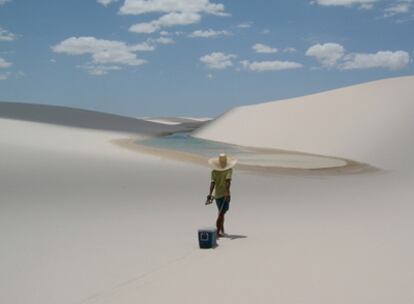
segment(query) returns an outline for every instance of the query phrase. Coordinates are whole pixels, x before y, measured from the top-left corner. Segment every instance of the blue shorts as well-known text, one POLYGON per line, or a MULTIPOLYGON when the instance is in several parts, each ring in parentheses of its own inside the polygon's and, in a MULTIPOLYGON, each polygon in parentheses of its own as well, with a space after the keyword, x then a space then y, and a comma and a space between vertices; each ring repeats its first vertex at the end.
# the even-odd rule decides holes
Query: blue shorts
POLYGON ((225 200, 225 197, 219 197, 221 198, 216 198, 216 203, 219 213, 225 213, 229 210, 229 206, 230 202, 225 200))

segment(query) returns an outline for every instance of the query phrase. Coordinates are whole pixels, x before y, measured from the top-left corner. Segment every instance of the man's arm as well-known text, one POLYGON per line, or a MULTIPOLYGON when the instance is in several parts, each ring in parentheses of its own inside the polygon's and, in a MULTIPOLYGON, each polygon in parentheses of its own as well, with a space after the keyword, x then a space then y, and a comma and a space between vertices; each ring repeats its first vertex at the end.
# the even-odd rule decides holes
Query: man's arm
POLYGON ((215 183, 214 181, 211 181, 209 195, 208 193, 207 199, 208 199, 210 200, 212 195, 213 189, 214 191, 215 183))
POLYGON ((230 202, 231 197, 230 192, 231 183, 231 179, 227 179, 225 183, 226 189, 225 196, 225 200, 229 202, 230 202))

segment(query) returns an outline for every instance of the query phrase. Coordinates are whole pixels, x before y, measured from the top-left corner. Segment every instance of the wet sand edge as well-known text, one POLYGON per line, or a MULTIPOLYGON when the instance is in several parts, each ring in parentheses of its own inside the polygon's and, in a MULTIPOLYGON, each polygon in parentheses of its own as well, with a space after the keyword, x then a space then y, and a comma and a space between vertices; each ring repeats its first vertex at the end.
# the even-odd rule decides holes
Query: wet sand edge
MULTIPOLYGON (((340 158, 334 158, 337 159, 347 162, 345 166, 328 168, 311 168, 313 169, 302 168, 269 167, 241 164, 237 164, 235 169, 248 172, 254 172, 266 174, 291 175, 339 175, 362 174, 380 174, 386 172, 383 170, 372 166, 368 164, 361 163, 351 160, 340 158)), ((139 138, 130 137, 130 138, 117 139, 110 141, 116 145, 131 151, 139 152, 167 159, 186 162, 190 162, 201 166, 208 167, 207 158, 196 154, 174 150, 157 148, 144 145, 138 143, 139 138)), ((322 157, 324 156, 298 152, 263 148, 258 148, 257 151, 272 152, 282 154, 292 154, 322 157)), ((333 158, 335 157, 325 157, 328 158, 333 158)))

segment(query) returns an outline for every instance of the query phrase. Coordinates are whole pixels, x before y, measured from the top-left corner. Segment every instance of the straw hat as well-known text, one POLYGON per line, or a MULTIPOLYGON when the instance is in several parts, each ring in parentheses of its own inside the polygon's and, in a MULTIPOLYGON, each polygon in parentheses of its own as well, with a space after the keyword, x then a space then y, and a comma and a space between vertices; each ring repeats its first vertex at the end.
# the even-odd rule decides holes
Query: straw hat
POLYGON ((216 158, 210 158, 208 161, 208 163, 212 166, 214 170, 220 171, 224 171, 234 167, 236 165, 237 161, 236 159, 230 158, 224 153, 222 153, 216 158))

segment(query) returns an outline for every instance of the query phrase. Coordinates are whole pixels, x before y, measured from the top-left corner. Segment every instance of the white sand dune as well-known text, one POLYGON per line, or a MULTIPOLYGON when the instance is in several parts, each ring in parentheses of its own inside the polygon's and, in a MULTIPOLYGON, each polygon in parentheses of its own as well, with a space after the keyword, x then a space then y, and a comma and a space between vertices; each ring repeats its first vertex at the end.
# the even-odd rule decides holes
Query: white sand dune
POLYGON ((190 117, 184 116, 186 117, 178 117, 182 120, 186 120, 190 122, 191 121, 195 121, 204 122, 212 120, 212 118, 208 117, 190 117))
POLYGON ((186 127, 178 126, 168 126, 164 124, 123 116, 107 113, 99 112, 88 110, 49 105, 20 103, 10 102, 0 102, 0 118, 37 122, 65 126, 97 130, 104 130, 113 132, 134 133, 153 135, 169 133, 187 129, 186 127))
POLYGON ((176 124, 184 123, 188 123, 201 122, 199 123, 205 122, 211 120, 211 118, 195 117, 144 117, 141 119, 150 120, 150 121, 153 120, 160 121, 164 123, 178 123, 176 124))
POLYGON ((200 118, 180 117, 142 117, 143 120, 150 122, 167 125, 178 126, 182 128, 187 128, 190 130, 189 131, 200 127, 210 120, 212 119, 207 118, 200 118))
MULTIPOLYGON (((41 304, 211 303, 366 304, 413 303, 414 264, 412 191, 405 176, 400 173, 325 176, 299 175, 265 175, 234 171, 231 209, 227 217, 227 232, 236 237, 221 240, 216 250, 198 250, 196 234, 197 229, 214 223, 216 212, 213 206, 202 205, 209 186, 209 168, 138 153, 112 144, 113 140, 132 136, 130 132, 85 129, 18 119, 0 118, 0 303, 41 304)), ((142 134, 134 133, 135 137, 146 137, 152 130, 144 129, 142 134)))
POLYGON ((412 116, 414 112, 414 76, 387 79, 297 98, 239 107, 233 109, 193 133, 195 137, 247 146, 273 148, 346 158, 386 169, 392 169, 396 166, 405 167, 407 163, 407 158, 412 158, 414 151, 414 138, 412 134, 414 123, 412 116))
POLYGON ((144 118, 145 121, 148 121, 158 123, 169 125, 179 125, 182 123, 180 122, 172 121, 167 119, 157 118, 144 118))

